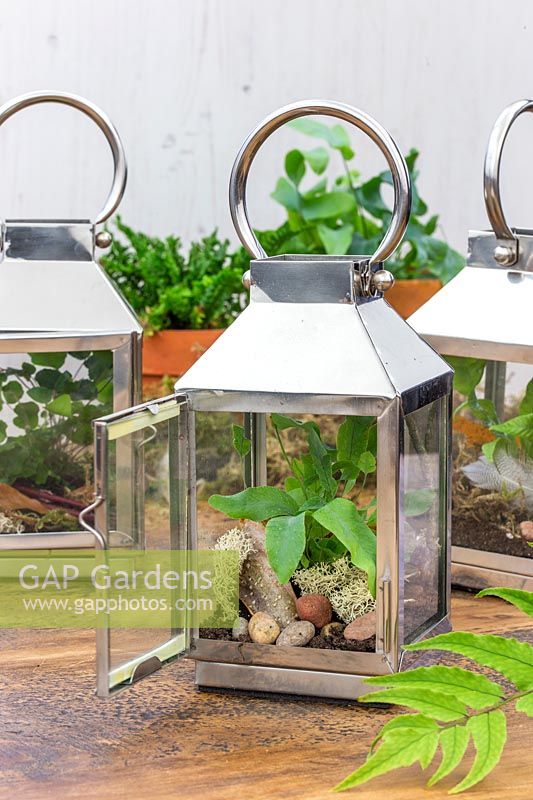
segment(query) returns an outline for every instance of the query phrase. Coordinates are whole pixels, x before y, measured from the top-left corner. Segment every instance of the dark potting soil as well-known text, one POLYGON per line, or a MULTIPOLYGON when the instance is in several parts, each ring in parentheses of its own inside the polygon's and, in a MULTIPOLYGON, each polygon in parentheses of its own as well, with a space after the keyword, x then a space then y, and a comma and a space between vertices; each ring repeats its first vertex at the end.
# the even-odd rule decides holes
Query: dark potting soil
POLYGON ((483 522, 482 526, 470 519, 466 519, 460 515, 452 515, 452 544, 463 547, 521 557, 533 558, 533 550, 522 537, 507 538, 505 531, 498 524, 491 522, 483 522))
MULTIPOLYGON (((319 634, 314 636, 306 647, 317 649, 321 649, 364 652, 375 652, 376 643, 375 636, 360 641, 350 640, 346 640, 342 635, 327 637, 319 634)), ((251 642, 250 636, 246 636, 233 639, 231 630, 223 628, 205 628, 200 630, 200 638, 215 640, 246 642, 251 642)))

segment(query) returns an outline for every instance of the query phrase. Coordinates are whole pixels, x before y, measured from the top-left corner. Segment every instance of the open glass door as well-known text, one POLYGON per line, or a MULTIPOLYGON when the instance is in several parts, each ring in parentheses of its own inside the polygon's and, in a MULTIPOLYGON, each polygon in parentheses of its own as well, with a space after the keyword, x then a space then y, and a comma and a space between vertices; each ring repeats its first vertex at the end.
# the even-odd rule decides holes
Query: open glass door
MULTIPOLYGON (((123 550, 125 559, 139 551, 153 550, 190 551, 194 545, 192 526, 194 499, 191 495, 195 490, 193 452, 194 429, 185 396, 171 396, 99 419, 95 423, 96 492, 95 515, 95 528, 100 537, 103 558, 108 548, 123 550)), ((160 668, 164 664, 188 652, 190 631, 187 627, 174 627, 171 614, 161 619, 165 627, 136 629, 116 627, 113 623, 113 613, 109 611, 107 627, 97 629, 97 695, 105 697, 160 668)))

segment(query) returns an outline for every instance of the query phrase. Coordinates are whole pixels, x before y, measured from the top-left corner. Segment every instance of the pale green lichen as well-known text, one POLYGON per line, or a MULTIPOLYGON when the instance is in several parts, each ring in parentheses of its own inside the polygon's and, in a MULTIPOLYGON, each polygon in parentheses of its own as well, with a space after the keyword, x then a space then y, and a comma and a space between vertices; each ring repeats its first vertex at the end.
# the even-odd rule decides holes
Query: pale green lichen
POLYGON ((18 534, 23 532, 24 528, 21 522, 13 520, 2 512, 0 512, 0 534, 8 534, 13 533, 18 534))
POLYGON ((214 546, 214 550, 228 551, 233 550, 238 552, 239 562, 239 572, 241 571, 245 561, 251 553, 255 552, 255 548, 251 537, 243 530, 239 528, 232 528, 220 536, 217 540, 214 546))
POLYGON ((375 602, 368 588, 367 574, 350 563, 348 556, 329 563, 322 562, 305 569, 298 570, 293 576, 293 580, 304 594, 321 594, 329 599, 335 612, 343 622, 348 623, 374 609, 375 602))

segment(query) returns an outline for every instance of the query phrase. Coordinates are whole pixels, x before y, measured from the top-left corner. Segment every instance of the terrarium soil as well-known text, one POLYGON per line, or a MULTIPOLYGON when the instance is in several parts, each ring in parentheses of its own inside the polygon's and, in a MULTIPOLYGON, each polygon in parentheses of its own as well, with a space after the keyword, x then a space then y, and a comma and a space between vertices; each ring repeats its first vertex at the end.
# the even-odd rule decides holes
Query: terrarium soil
MULTIPOLYGON (((376 646, 375 636, 360 641, 350 640, 346 640, 342 635, 330 637, 325 637, 320 634, 313 637, 307 646, 309 648, 320 649, 365 652, 375 652, 376 646)), ((231 630, 223 628, 205 628, 200 631, 200 638, 216 640, 243 642, 252 642, 248 636, 243 636, 233 639, 231 630)), ((274 645, 264 645, 267 646, 276 646, 274 645)))
MULTIPOLYGON (((512 534, 513 538, 508 538, 500 524, 486 520, 482 524, 477 520, 466 517, 463 513, 459 515, 452 514, 452 544, 457 546, 521 557, 533 558, 533 550, 521 536, 512 534)), ((518 518, 517 523, 527 518, 523 514, 522 519, 518 518)))

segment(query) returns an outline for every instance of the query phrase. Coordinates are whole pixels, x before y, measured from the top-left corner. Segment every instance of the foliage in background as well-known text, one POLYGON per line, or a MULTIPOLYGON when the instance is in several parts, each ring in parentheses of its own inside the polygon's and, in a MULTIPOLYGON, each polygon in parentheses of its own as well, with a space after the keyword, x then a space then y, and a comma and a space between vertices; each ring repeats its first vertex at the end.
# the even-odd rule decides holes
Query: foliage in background
POLYGON ((456 408, 455 415, 466 409, 492 435, 492 439, 482 445, 483 456, 475 462, 464 467, 463 471, 472 483, 480 488, 523 496, 527 506, 533 509, 533 379, 529 381, 524 395, 518 407, 518 415, 504 421, 500 420, 493 402, 489 398, 477 398, 476 389, 482 379, 487 362, 483 359, 452 357, 447 357, 455 371, 454 388, 467 399, 456 408))
POLYGON ((85 484, 90 466, 87 449, 92 443, 92 419, 112 411, 112 353, 105 351, 99 352, 47 353, 29 354, 28 360, 19 367, 7 367, 0 372, 0 412, 4 409, 4 418, 0 420, 0 482, 10 484, 20 480, 36 486, 62 492, 85 484), (19 434, 10 436, 6 420, 10 417, 19 434), (68 370, 65 365, 68 356, 72 363, 68 370))
MULTIPOLYGON (((471 740, 476 752, 475 759, 467 775, 450 790, 450 794, 457 794, 470 788, 485 778, 499 762, 506 740, 506 717, 502 709, 513 703, 517 711, 533 717, 533 647, 516 639, 487 634, 453 632, 407 646, 408 651, 438 650, 466 656, 482 667, 492 668, 516 687, 516 691, 507 694, 499 684, 482 674, 458 667, 440 666, 422 667, 399 673, 367 679, 366 683, 387 687, 358 699, 370 703, 390 703, 408 707, 416 713, 400 715, 386 723, 372 744, 366 762, 335 788, 340 791, 354 787, 397 768, 419 763, 424 770, 431 764, 440 745, 442 761, 427 783, 430 787, 450 774, 460 765, 471 740)), ((495 588, 483 590, 479 596, 495 595, 515 605, 533 618, 533 593, 519 590, 495 588)))
MULTIPOLYGON (((285 176, 278 179, 272 197, 286 209, 288 219, 279 229, 259 234, 259 238, 269 255, 292 253, 314 253, 371 255, 376 249, 390 223, 391 210, 383 195, 384 188, 392 184, 391 172, 385 171, 364 182, 353 165, 355 154, 346 130, 340 125, 329 126, 312 119, 300 119, 290 123, 291 127, 311 137, 324 141, 326 145, 307 150, 292 149, 285 157, 285 176), (338 158, 342 173, 329 182, 325 173, 333 158, 338 158), (320 178, 313 185, 303 188, 302 183, 308 175, 320 178)), ((421 278, 437 278, 446 283, 464 266, 464 258, 436 236, 438 215, 427 216, 429 210, 417 191, 418 171, 415 167, 419 153, 412 149, 406 158, 411 177, 413 198, 411 216, 404 240, 396 254, 387 261, 387 267, 398 279, 421 278)))
POLYGON ((228 240, 221 241, 215 232, 190 246, 188 254, 184 255, 182 241, 176 235, 162 239, 137 232, 124 224, 118 216, 115 223, 124 241, 114 238, 110 251, 101 260, 102 266, 138 315, 148 332, 173 328, 180 329, 225 328, 232 322, 243 308, 245 297, 242 285, 242 276, 249 266, 249 260, 242 248, 230 253, 228 240))

